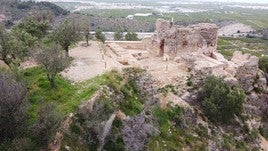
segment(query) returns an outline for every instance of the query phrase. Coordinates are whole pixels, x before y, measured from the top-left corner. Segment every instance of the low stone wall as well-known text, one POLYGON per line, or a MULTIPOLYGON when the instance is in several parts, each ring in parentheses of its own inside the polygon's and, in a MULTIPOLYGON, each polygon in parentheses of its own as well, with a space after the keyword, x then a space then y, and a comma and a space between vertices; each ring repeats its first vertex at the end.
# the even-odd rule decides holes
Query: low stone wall
POLYGON ((133 50, 137 49, 144 50, 145 48, 144 44, 140 41, 107 41, 104 43, 109 44, 114 43, 120 46, 125 49, 135 49, 133 50))

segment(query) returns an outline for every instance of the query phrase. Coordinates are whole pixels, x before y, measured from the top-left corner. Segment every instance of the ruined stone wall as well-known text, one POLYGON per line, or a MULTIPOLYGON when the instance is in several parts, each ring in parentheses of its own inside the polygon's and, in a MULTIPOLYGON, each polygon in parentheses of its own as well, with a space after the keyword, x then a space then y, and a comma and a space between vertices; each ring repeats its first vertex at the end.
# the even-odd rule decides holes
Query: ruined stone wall
POLYGON ((145 48, 144 44, 140 41, 107 41, 104 43, 109 44, 114 43, 120 46, 125 49, 130 49, 137 50, 135 49, 140 50, 146 50, 143 48, 145 48))
POLYGON ((152 43, 153 47, 150 52, 155 53, 159 56, 167 55, 172 59, 182 54, 192 52, 196 52, 198 51, 208 56, 212 56, 212 52, 216 51, 217 43, 217 34, 218 28, 216 25, 212 24, 205 23, 183 27, 175 25, 174 26, 171 22, 160 19, 156 21, 156 32, 154 36, 153 35, 151 44, 152 43))

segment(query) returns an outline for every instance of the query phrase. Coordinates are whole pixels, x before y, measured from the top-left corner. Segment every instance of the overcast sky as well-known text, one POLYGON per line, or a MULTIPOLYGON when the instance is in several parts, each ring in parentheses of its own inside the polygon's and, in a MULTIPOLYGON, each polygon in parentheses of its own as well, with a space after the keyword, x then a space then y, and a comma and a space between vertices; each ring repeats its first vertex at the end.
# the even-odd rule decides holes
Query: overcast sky
POLYGON ((268 0, 210 0, 212 1, 216 1, 229 2, 242 2, 255 3, 268 3, 268 0))

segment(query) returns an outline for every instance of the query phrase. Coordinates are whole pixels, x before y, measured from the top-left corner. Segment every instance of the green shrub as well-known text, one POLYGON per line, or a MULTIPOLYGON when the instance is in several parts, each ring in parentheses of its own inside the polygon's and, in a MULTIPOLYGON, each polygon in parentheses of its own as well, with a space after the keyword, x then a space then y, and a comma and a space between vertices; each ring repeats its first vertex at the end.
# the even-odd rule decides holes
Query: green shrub
POLYGON ((268 71, 268 56, 263 56, 265 57, 261 57, 259 63, 259 68, 265 72, 267 73, 268 71))
POLYGON ((229 122, 233 118, 235 114, 239 115, 242 111, 242 105, 245 98, 245 95, 243 91, 239 89, 234 87, 232 88, 227 85, 223 80, 214 76, 210 76, 205 79, 205 80, 201 90, 200 93, 201 102, 204 112, 212 122, 223 122, 221 123, 229 122))
POLYGON ((128 32, 125 36, 125 40, 128 41, 138 41, 139 40, 136 33, 134 32, 128 32))
POLYGON ((101 41, 104 42, 105 42, 106 39, 104 34, 103 34, 102 30, 98 28, 97 30, 96 28, 95 35, 96 39, 101 41))
POLYGON ((167 96, 168 93, 171 92, 175 95, 178 95, 178 93, 175 86, 170 84, 168 85, 167 85, 163 87, 158 89, 158 93, 159 92, 164 94, 164 96, 167 96))

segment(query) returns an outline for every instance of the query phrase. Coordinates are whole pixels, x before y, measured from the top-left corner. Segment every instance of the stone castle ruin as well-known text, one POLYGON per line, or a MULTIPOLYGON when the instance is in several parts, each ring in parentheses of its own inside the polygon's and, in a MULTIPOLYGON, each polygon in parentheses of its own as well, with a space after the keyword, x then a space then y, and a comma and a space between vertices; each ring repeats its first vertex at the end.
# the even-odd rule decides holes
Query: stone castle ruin
POLYGON ((176 26, 178 25, 173 25, 173 23, 163 20, 158 20, 156 23, 156 32, 154 36, 152 38, 152 43, 151 52, 159 55, 160 56, 166 55, 172 59, 176 57, 180 56, 183 54, 200 51, 201 52, 208 56, 210 56, 213 51, 216 50, 217 44, 217 32, 218 28, 216 25, 212 24, 208 24, 206 23, 194 25, 186 27, 176 26))
MULTIPOLYGON (((105 43, 116 55, 115 57, 118 62, 124 65, 131 65, 148 66, 149 70, 164 74, 161 67, 156 68, 165 62, 169 62, 169 65, 173 67, 169 69, 175 75, 180 72, 179 69, 184 69, 188 73, 195 74, 195 76, 206 75, 213 75, 221 77, 228 83, 239 86, 247 92, 252 91, 256 87, 266 88, 266 80, 258 67, 259 58, 248 54, 243 54, 240 52, 235 52, 232 59, 230 60, 225 59, 221 54, 217 52, 218 27, 214 24, 204 23, 183 27, 175 25, 171 22, 160 19, 156 23, 156 30, 154 35, 145 37, 140 41, 128 42, 130 41, 109 41, 105 43), (149 64, 151 61, 151 67, 149 64)), ((169 76, 173 76, 170 73, 169 76)))

